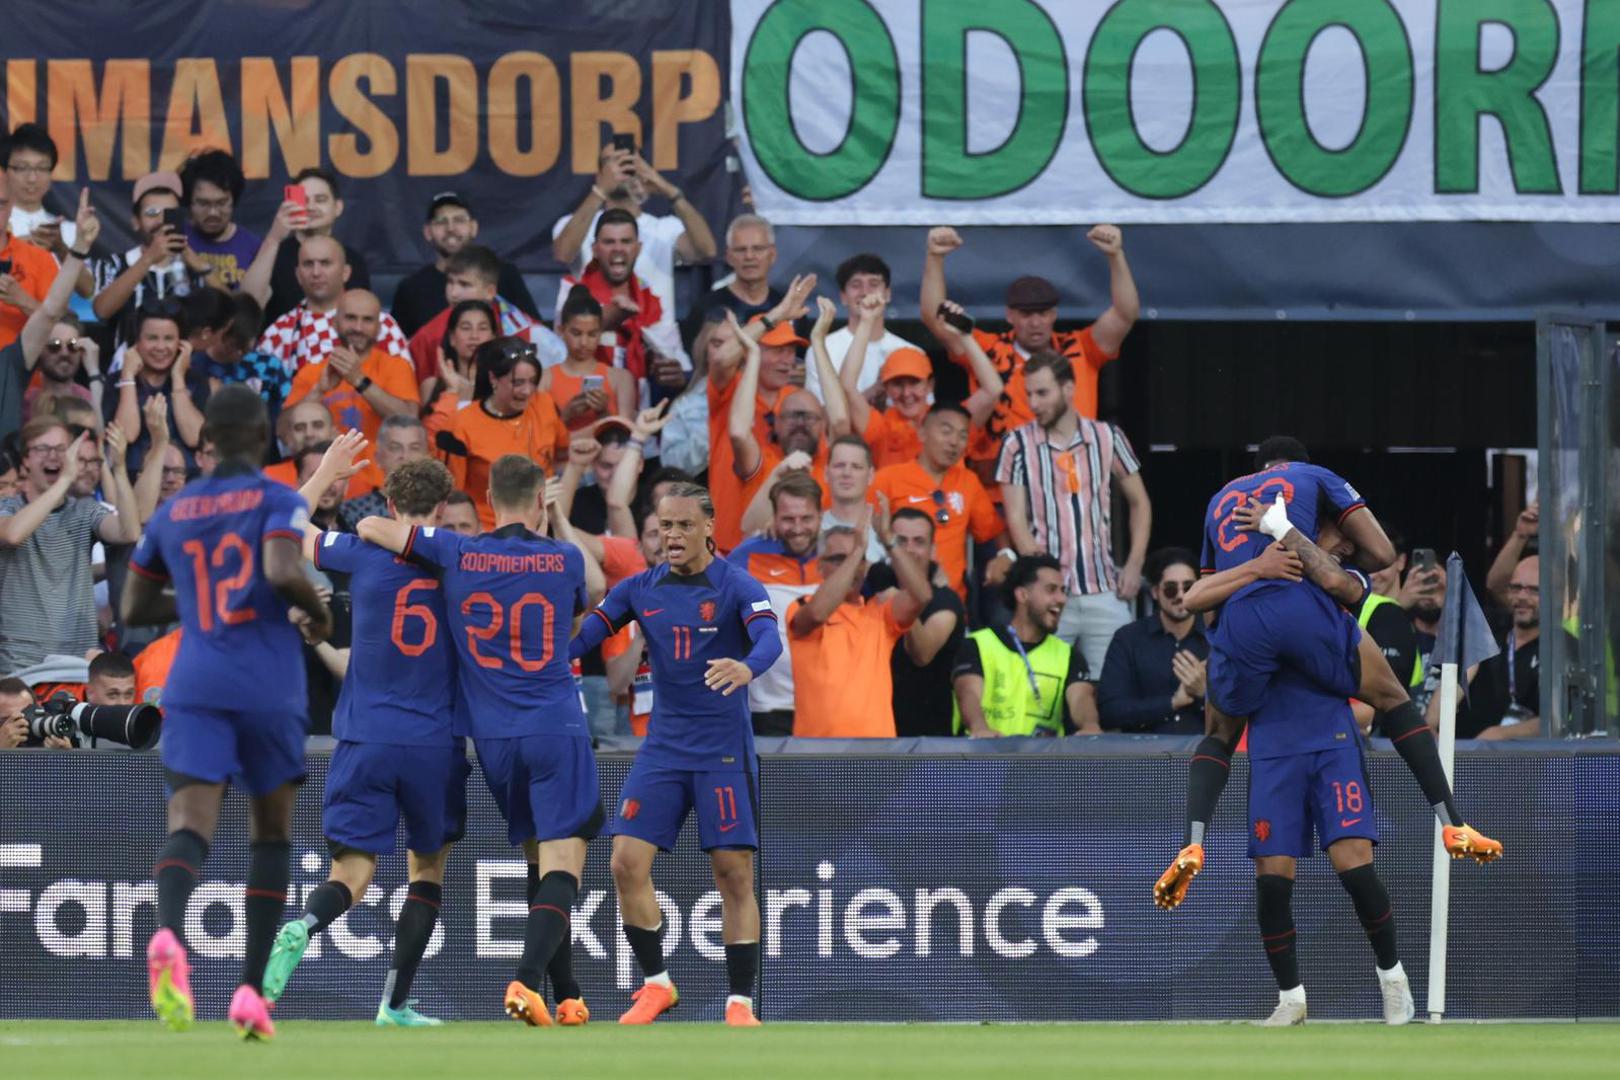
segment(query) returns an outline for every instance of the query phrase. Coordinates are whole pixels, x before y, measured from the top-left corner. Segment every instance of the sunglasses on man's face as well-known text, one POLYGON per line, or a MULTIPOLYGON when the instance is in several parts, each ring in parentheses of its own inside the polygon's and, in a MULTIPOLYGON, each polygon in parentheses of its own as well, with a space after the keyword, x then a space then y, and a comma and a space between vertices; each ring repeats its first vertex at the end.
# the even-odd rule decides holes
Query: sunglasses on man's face
POLYGON ((1185 592, 1189 592, 1194 582, 1184 582, 1171 580, 1162 582, 1160 586, 1160 590, 1166 599, 1174 600, 1185 592))
POLYGON ((53 353, 59 353, 65 351, 81 352, 83 348, 78 339, 53 339, 47 342, 46 351, 53 353))

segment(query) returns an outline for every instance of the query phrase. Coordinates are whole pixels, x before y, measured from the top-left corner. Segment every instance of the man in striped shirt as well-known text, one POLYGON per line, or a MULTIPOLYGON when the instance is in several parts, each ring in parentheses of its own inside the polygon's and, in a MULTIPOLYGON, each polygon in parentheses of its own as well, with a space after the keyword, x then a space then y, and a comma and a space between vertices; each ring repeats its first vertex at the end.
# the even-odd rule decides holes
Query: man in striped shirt
POLYGON ((1139 472, 1139 463, 1126 436, 1114 424, 1082 418, 1073 406, 1075 374, 1067 357, 1043 351, 1032 356, 1024 368, 1025 389, 1036 419, 1007 433, 995 473, 1002 492, 1008 529, 1018 554, 1048 553, 1060 561, 1069 595, 1058 629, 1058 636, 1080 648, 1090 670, 1101 673, 1112 634, 1131 620, 1131 604, 1139 589, 1151 525, 1151 505, 1139 472), (1129 507, 1129 552, 1124 566, 1116 568, 1112 555, 1111 485, 1116 479, 1129 507))

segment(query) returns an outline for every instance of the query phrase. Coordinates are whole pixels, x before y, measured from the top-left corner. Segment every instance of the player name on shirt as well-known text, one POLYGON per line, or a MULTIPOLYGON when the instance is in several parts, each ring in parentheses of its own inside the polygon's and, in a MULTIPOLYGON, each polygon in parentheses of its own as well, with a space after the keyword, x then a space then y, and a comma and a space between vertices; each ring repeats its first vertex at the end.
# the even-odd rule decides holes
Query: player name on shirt
POLYGON ((173 521, 196 520, 214 515, 244 512, 257 508, 263 503, 264 491, 256 488, 247 490, 175 497, 169 516, 173 521))
POLYGON ((533 553, 518 555, 478 551, 462 552, 459 569, 466 572, 511 574, 530 573, 563 573, 566 569, 566 559, 561 553, 533 553))

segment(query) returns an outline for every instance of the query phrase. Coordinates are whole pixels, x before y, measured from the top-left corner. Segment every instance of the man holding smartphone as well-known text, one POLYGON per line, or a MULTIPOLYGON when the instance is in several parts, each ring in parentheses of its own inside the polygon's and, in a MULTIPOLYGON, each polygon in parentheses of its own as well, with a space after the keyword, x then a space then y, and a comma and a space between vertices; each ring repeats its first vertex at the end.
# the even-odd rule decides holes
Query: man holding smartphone
POLYGON ((188 248, 184 233, 184 213, 181 208, 183 186, 177 173, 165 170, 147 174, 135 182, 132 196, 134 225, 139 243, 124 252, 91 261, 97 291, 91 305, 97 318, 113 326, 115 346, 120 350, 133 339, 135 311, 149 300, 177 299, 207 285, 214 267, 188 248))

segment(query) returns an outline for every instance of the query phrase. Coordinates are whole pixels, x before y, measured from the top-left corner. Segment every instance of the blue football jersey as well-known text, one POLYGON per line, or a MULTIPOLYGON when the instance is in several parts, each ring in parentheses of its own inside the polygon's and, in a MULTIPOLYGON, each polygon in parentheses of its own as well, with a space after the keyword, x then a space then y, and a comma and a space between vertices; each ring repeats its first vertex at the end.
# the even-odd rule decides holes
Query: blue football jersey
POLYGON ((301 635, 288 619, 288 606, 263 575, 262 555, 265 539, 282 536, 301 544, 308 516, 305 501, 294 491, 250 469, 225 464, 214 475, 191 482, 156 512, 131 558, 130 571, 173 584, 182 630, 181 639, 163 694, 164 705, 307 716, 307 691, 301 635))
POLYGON ((325 531, 315 549, 315 565, 322 570, 349 574, 353 613, 350 660, 333 716, 333 734, 344 741, 413 746, 443 746, 451 740, 455 663, 441 584, 436 574, 349 534, 325 531))
POLYGON ((1291 523, 1300 533, 1314 542, 1318 536, 1321 515, 1331 513, 1338 522, 1365 503, 1349 483, 1326 468, 1306 463, 1286 462, 1228 482, 1209 502, 1205 520, 1201 566, 1204 573, 1224 571, 1255 558, 1273 541, 1263 533, 1238 530, 1232 513, 1252 497, 1269 506, 1280 493, 1284 498, 1291 523))
POLYGON ((518 524, 477 536, 465 536, 428 526, 411 531, 406 555, 440 571, 446 615, 457 650, 458 692, 455 708, 457 722, 478 739, 512 738, 540 734, 590 735, 567 659, 573 620, 587 605, 583 556, 574 546, 533 534, 518 524))
POLYGON ((1263 706, 1249 717, 1248 751, 1252 758, 1277 758, 1358 745, 1361 738, 1348 700, 1328 693, 1294 668, 1285 666, 1276 673, 1263 706))
POLYGON ((714 560, 700 575, 673 574, 665 563, 624 580, 614 587, 590 616, 604 619, 615 633, 634 619, 644 632, 654 688, 653 711, 639 756, 676 768, 706 770, 741 767, 753 761, 754 746, 747 692, 738 690, 728 697, 704 685, 710 659, 744 659, 753 647, 747 624, 762 619, 777 619, 762 585, 744 570, 723 560, 714 560))

